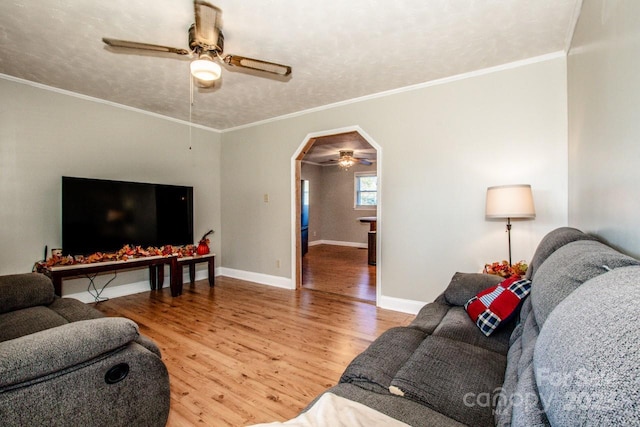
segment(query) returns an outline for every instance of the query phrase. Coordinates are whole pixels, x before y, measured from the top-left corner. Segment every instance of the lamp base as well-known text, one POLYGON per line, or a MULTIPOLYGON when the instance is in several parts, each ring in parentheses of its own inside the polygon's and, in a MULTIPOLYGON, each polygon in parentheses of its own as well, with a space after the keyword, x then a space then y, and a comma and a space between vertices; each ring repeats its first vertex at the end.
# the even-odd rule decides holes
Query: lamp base
POLYGON ((508 251, 509 259, 508 257, 509 265, 510 266, 512 265, 511 248, 511 239, 510 237, 511 225, 512 227, 509 216, 507 219, 506 229, 508 234, 508 251))

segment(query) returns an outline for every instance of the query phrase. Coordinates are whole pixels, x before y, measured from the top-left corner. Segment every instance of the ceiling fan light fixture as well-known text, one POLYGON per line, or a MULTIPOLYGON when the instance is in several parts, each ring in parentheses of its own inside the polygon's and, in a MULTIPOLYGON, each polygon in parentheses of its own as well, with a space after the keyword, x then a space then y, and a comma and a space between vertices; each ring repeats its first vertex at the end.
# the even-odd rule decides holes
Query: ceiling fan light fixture
POLYGON ((191 74, 197 79, 207 82, 211 82, 216 80, 220 78, 222 70, 220 65, 213 60, 209 54, 203 53, 198 57, 200 58, 190 63, 191 74))
POLYGON ((352 166, 356 163, 356 161, 353 156, 353 151, 345 150, 341 150, 340 153, 340 157, 338 163, 339 166, 345 170, 346 170, 352 166))
MULTIPOLYGON (((222 57, 224 50, 224 37, 221 26, 221 10, 204 0, 194 0, 195 23, 188 29, 188 40, 190 51, 199 57, 190 64, 190 69, 192 76, 196 80, 199 87, 213 87, 215 81, 221 77, 222 70, 221 63, 255 71, 269 73, 284 77, 291 75, 291 66, 234 55, 229 55, 222 57)), ((166 46, 115 39, 105 37, 101 40, 110 48, 136 49, 156 53, 172 53, 182 55, 190 55, 188 50, 166 46)))
POLYGON ((339 164, 342 168, 347 169, 352 166, 353 166, 354 162, 353 159, 348 158, 344 158, 339 161, 339 164))

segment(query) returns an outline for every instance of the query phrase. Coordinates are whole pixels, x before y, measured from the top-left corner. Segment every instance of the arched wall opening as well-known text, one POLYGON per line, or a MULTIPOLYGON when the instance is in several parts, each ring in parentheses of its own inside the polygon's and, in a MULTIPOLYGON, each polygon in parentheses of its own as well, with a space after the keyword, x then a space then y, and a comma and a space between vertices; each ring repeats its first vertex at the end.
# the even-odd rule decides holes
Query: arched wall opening
POLYGON ((380 300, 381 288, 381 272, 383 261, 381 247, 382 236, 381 232, 382 216, 383 190, 382 163, 383 159, 381 146, 363 130, 358 126, 352 126, 307 134, 291 158, 291 250, 292 258, 291 262, 292 268, 291 278, 295 289, 300 289, 302 285, 302 246, 300 228, 301 230, 301 167, 302 161, 315 142, 319 138, 347 133, 355 132, 376 150, 376 174, 378 178, 376 215, 377 219, 376 244, 376 306, 380 300))

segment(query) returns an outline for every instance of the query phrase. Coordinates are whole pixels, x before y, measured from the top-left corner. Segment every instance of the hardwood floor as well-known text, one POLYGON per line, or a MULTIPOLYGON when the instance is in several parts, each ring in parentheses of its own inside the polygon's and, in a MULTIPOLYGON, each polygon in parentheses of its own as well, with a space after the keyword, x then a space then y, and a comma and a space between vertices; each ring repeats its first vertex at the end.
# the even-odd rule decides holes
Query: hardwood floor
POLYGON ((224 277, 216 277, 216 287, 210 288, 206 280, 198 281, 193 287, 186 283, 182 296, 172 298, 168 288, 113 299, 96 304, 96 308, 110 316, 125 316, 137 322, 141 331, 159 345, 170 375, 171 389, 171 410, 167 426, 241 426, 260 422, 281 421, 294 417, 317 395, 336 383, 349 362, 378 336, 390 327, 409 324, 413 315, 380 309, 368 303, 331 294, 303 289, 297 291, 274 288, 224 277))
POLYGON ((310 246, 307 254, 303 257, 302 276, 302 283, 304 288, 316 290, 376 303, 376 267, 368 264, 368 256, 367 249, 332 245, 310 246))

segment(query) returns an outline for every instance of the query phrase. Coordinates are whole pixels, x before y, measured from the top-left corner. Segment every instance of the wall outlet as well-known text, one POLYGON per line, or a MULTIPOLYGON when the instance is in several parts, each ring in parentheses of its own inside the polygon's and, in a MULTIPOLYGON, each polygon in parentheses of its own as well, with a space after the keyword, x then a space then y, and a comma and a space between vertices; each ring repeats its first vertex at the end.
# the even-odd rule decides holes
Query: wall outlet
POLYGON ((279 259, 277 260, 276 261, 276 268, 277 268, 279 269, 281 265, 281 263, 279 259))
POLYGON ((263 196, 264 203, 269 203, 269 194, 267 193, 266 192, 263 196))
POLYGON ((313 237, 316 237, 317 234, 316 231, 313 231, 313 237))

